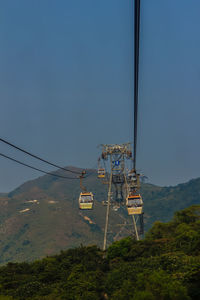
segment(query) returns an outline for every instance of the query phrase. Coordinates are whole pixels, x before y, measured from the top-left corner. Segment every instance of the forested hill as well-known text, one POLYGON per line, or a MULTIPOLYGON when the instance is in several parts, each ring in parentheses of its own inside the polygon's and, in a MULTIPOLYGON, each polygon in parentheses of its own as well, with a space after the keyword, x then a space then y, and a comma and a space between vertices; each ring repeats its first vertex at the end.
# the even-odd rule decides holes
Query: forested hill
MULTIPOLYGON (((79 244, 88 245, 95 244, 102 247, 106 208, 101 202, 107 198, 107 186, 102 184, 98 178, 95 170, 86 170, 92 175, 85 179, 84 183, 89 191, 93 191, 95 198, 94 211, 80 211, 78 208, 78 199, 80 191, 80 185, 79 180, 67 180, 46 175, 25 183, 10 193, 0 197, 0 264, 10 261, 17 261, 32 260, 55 254, 61 250, 81 245, 79 244)), ((149 184, 143 184, 141 191, 144 200, 145 222, 145 230, 151 227, 154 221, 158 220, 163 221, 168 221, 172 217, 174 212, 194 204, 200 204, 200 179, 195 179, 183 184, 178 185, 174 187, 160 187, 149 184)), ((110 224, 113 225, 126 222, 131 222, 131 218, 127 218, 126 210, 119 210, 117 213, 111 210, 110 219, 110 224)), ((109 243, 128 235, 127 231, 119 231, 117 226, 112 226, 109 230, 109 243)), ((73 176, 60 170, 55 174, 73 176)), ((73 167, 73 170, 79 171, 81 170, 73 167)))
POLYGON ((176 213, 173 219, 169 223, 156 222, 147 234, 145 240, 137 241, 128 237, 112 244, 105 253, 95 246, 86 247, 82 246, 62 252, 58 255, 52 256, 30 263, 9 263, 5 266, 0 268, 0 299, 9 300, 60 300, 65 299, 72 300, 77 299, 96 300, 100 299, 111 300, 162 300, 188 300, 192 299, 196 300, 200 299, 200 205, 196 205, 183 210, 176 213))
POLYGON ((163 221, 169 221, 173 216, 176 211, 183 209, 191 205, 200 204, 200 178, 196 178, 198 179, 193 179, 188 182, 174 186, 163 187, 159 187, 154 185, 147 184, 143 184, 141 191, 144 199, 144 203, 146 218, 146 229, 150 228, 154 222, 158 220, 163 221))

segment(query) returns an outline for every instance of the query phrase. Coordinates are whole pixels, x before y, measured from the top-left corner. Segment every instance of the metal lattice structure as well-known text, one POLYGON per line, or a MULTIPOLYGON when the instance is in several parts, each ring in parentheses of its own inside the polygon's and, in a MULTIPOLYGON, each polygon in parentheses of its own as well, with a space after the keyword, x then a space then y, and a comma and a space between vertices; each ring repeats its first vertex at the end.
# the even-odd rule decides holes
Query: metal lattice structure
MULTIPOLYGON (((128 161, 133 162, 132 155, 131 146, 130 142, 125 144, 102 145, 102 151, 101 158, 104 162, 107 161, 109 165, 109 172, 106 172, 107 175, 108 193, 106 205, 107 205, 105 226, 104 235, 103 250, 106 250, 109 220, 110 206, 116 211, 121 207, 127 206, 127 202, 128 196, 139 192, 140 184, 139 176, 134 169, 127 170, 126 166, 128 161)), ((132 214, 133 225, 134 231, 132 232, 138 241, 140 236, 143 232, 143 213, 141 213, 136 215, 132 214)))

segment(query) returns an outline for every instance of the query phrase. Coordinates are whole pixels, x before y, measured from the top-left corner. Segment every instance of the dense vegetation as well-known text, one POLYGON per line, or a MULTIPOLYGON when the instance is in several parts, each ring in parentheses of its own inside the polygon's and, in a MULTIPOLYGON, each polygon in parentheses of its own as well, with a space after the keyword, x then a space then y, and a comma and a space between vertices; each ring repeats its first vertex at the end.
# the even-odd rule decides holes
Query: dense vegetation
POLYGON ((156 222, 146 235, 145 239, 140 241, 136 241, 130 237, 121 240, 112 244, 104 254, 97 246, 86 247, 82 246, 62 252, 58 255, 46 258, 30 263, 10 263, 0 268, 0 300, 4 300, 19 299, 23 300, 34 299, 54 300, 63 299, 86 299, 90 300, 101 299, 114 299, 120 300, 124 299, 145 300, 179 300, 200 299, 200 206, 196 205, 183 210, 176 213, 171 221, 167 223, 156 222))

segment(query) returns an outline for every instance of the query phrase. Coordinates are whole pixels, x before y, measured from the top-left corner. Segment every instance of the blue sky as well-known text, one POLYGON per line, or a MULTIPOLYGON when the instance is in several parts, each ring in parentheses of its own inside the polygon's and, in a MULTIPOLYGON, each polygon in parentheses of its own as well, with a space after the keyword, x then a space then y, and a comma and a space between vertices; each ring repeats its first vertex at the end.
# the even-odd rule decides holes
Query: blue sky
MULTIPOLYGON (((2 137, 34 153, 63 166, 72 165, 80 167, 95 167, 99 154, 98 145, 102 143, 120 143, 132 141, 133 135, 133 21, 131 0, 19 0, 0 0, 0 96, 1 112, 0 125, 2 137)), ((140 65, 139 121, 137 167, 149 177, 149 182, 161 185, 174 185, 200 176, 199 160, 200 144, 199 134, 200 122, 199 114, 200 108, 200 33, 200 0, 141 0, 141 42, 140 65)), ((26 181, 37 177, 41 174, 0 158, 0 192, 9 191, 26 181)), ((26 162, 50 171, 51 169, 0 144, 0 152, 13 156, 26 162)))

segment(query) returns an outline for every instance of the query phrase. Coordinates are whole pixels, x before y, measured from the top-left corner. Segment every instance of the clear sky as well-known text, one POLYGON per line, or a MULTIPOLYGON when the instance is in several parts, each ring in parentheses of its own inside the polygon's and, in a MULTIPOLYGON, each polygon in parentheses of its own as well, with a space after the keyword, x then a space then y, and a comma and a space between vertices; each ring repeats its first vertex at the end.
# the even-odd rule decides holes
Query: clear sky
MULTIPOLYGON (((99 154, 98 145, 102 143, 120 143, 132 141, 133 135, 133 25, 132 0, 0 0, 0 102, 1 106, 0 121, 0 136, 36 154, 63 166, 72 165, 79 167, 95 167, 99 154)), ((137 166, 149 178, 149 182, 160 185, 174 185, 200 176, 199 158, 200 148, 199 128, 200 124, 200 0, 141 0, 141 43, 140 66, 139 122, 137 166)), ((10 191, 21 183, 42 175, 0 157, 0 192, 10 191)), ((53 170, 1 144, 0 151, 28 163, 49 171, 53 170)))

